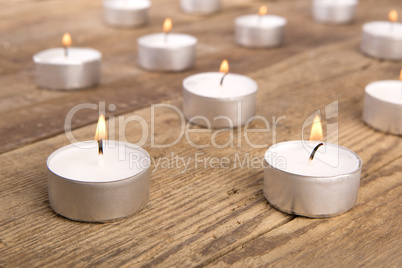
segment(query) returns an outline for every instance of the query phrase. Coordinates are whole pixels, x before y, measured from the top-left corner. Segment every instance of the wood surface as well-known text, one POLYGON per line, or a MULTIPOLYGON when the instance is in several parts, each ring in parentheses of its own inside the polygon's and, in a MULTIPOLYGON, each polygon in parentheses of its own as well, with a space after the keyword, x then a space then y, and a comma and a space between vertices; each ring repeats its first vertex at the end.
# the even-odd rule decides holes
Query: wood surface
MULTIPOLYGON (((332 26, 313 23, 310 14, 310 0, 257 1, 225 1, 223 12, 208 16, 193 16, 182 13, 176 0, 154 0, 150 15, 150 26, 130 30, 111 28, 103 24, 101 1, 2 1, 0 12, 0 124, 0 180, 0 267, 164 267, 225 266, 246 267, 268 266, 281 267, 402 267, 401 246, 402 210, 401 206, 402 150, 401 137, 377 132, 361 121, 365 85, 376 80, 398 79, 401 62, 382 61, 364 56, 358 51, 362 24, 368 21, 385 19, 389 10, 396 8, 402 12, 400 0, 360 1, 356 23, 350 25, 332 26), (102 224, 81 223, 68 220, 55 214, 48 204, 46 159, 51 152, 69 143, 64 133, 64 120, 68 110, 81 103, 97 103, 116 104, 117 110, 107 116, 124 116, 139 115, 151 123, 151 104, 163 103, 181 107, 181 82, 187 75, 204 71, 216 71, 223 58, 228 58, 232 72, 248 75, 258 82, 257 114, 266 117, 272 128, 273 117, 287 116, 276 126, 276 132, 250 134, 249 139, 256 144, 266 144, 265 148, 253 148, 247 144, 243 132, 234 131, 235 145, 216 149, 211 142, 213 133, 191 134, 192 140, 200 144, 209 144, 209 148, 195 149, 183 138, 175 146, 167 148, 152 148, 150 135, 144 147, 156 162, 174 154, 190 161, 189 169, 183 173, 181 168, 158 168, 151 176, 151 198, 145 209, 133 217, 115 222, 102 224), (285 214, 271 207, 262 194, 263 168, 240 167, 236 157, 262 157, 268 146, 281 141, 301 139, 303 121, 316 111, 321 111, 324 125, 335 122, 339 123, 339 143, 360 155, 364 163, 358 202, 352 210, 338 217, 326 219, 312 219, 285 214), (98 48, 103 54, 102 82, 98 87, 81 91, 61 92, 39 89, 34 85, 32 55, 42 49, 58 46, 62 34, 67 31, 72 34, 74 45, 98 48), (173 18, 174 31, 193 34, 199 40, 197 64, 194 69, 180 73, 152 73, 141 70, 136 63, 136 39, 142 35, 159 31, 166 16, 173 18), (282 48, 256 50, 237 47, 233 42, 233 19, 240 15, 254 13, 262 3, 268 4, 270 12, 287 17, 286 42, 282 48), (197 153, 205 157, 229 157, 229 168, 205 167, 194 161, 197 153), (325 106, 337 101, 339 105, 339 116, 325 121, 325 106)), ((159 144, 173 142, 180 133, 180 119, 172 109, 155 109, 155 142, 159 144)), ((80 140, 93 139, 98 113, 88 109, 77 114, 73 119, 74 135, 80 140)), ((129 123, 124 132, 109 129, 111 135, 135 143, 142 137, 139 124, 129 123)), ((231 135, 228 131, 216 135, 217 144, 225 144, 231 135)), ((256 120, 250 128, 262 128, 265 124, 256 120)))

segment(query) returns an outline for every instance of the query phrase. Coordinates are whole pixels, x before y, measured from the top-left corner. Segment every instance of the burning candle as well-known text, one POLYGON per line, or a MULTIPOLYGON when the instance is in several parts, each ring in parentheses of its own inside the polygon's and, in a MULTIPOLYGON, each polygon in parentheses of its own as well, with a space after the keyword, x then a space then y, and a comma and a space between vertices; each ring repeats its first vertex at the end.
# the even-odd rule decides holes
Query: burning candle
POLYGON ((274 47, 282 45, 284 38, 284 34, 285 26, 287 23, 286 19, 282 17, 273 15, 267 15, 267 6, 263 6, 259 9, 259 13, 254 15, 249 15, 238 17, 235 21, 235 40, 237 44, 242 46, 249 47, 263 48, 266 47, 274 47))
POLYGON ((77 48, 71 47, 71 37, 67 32, 62 38, 63 46, 64 47, 48 49, 37 53, 32 57, 35 63, 35 81, 38 87, 59 90, 67 90, 85 88, 93 86, 99 83, 100 78, 101 58, 101 53, 96 50, 88 48, 77 48))
POLYGON ((103 4, 104 12, 104 18, 107 24, 114 26, 133 27, 147 24, 148 20, 148 13, 151 3, 149 0, 104 0, 103 4))
POLYGON ((353 22, 355 18, 356 10, 358 4, 358 0, 313 0, 313 16, 316 21, 322 23, 327 23, 342 24, 349 23, 353 22))
POLYGON ((99 119, 95 140, 91 141, 75 143, 61 148, 52 153, 47 160, 48 174, 48 189, 50 205, 56 213, 72 220, 88 222, 102 222, 109 221, 130 216, 141 210, 146 204, 149 198, 150 178, 150 156, 146 151, 139 147, 129 143, 107 140, 105 120, 102 114, 99 119))
POLYGON ((153 34, 144 36, 138 39, 138 60, 141 67, 147 70, 158 71, 181 71, 194 67, 196 56, 196 49, 197 39, 191 35, 171 33, 172 26, 172 22, 170 18, 167 18, 164 23, 163 27, 164 33, 153 34))
POLYGON ((376 129, 384 132, 398 135, 402 135, 402 71, 401 69, 400 81, 395 80, 381 81, 373 82, 366 86, 363 116, 363 120, 370 126, 376 129))
POLYGON ((187 13, 205 14, 209 14, 217 12, 221 10, 221 0, 182 0, 180 1, 182 10, 187 13))
POLYGON ((402 24, 397 22, 398 14, 396 10, 392 10, 389 14, 389 22, 381 21, 370 22, 363 25, 363 34, 361 44, 361 48, 362 52, 368 55, 376 58, 392 60, 402 60, 402 24))
POLYGON ((356 204, 362 166, 362 160, 357 154, 343 147, 333 144, 316 141, 322 139, 322 130, 320 119, 317 115, 312 126, 310 142, 298 141, 283 142, 272 146, 265 152, 264 185, 264 195, 271 205, 285 213, 317 218, 337 216, 349 210, 356 204))
POLYGON ((221 65, 220 72, 213 72, 196 74, 186 78, 183 82, 183 112, 186 119, 201 126, 211 128, 230 128, 239 127, 245 124, 255 113, 257 84, 254 80, 242 75, 229 73, 229 64, 225 59, 221 65))

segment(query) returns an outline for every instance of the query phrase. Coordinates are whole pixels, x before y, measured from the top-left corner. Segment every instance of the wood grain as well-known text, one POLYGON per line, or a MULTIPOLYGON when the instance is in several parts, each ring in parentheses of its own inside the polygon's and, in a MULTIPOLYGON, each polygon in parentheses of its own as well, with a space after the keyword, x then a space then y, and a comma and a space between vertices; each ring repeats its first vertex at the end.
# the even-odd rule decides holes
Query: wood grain
MULTIPOLYGON (((203 17, 185 15, 178 11, 176 1, 153 1, 155 8, 151 13, 152 21, 150 27, 133 30, 109 29, 100 22, 100 3, 93 1, 43 1, 7 2, 1 12, 7 22, 0 24, 1 36, 16 46, 14 53, 1 50, 0 55, 6 59, 0 66, 0 108, 2 119, 0 129, 3 140, 0 157, 0 267, 51 267, 58 266, 143 267, 244 266, 248 267, 265 266, 400 266, 401 216, 400 209, 402 145, 400 137, 381 133, 370 128, 361 121, 364 86, 371 81, 398 78, 401 63, 381 61, 363 56, 358 50, 361 23, 379 17, 398 3, 386 0, 379 6, 373 1, 361 1, 357 24, 345 26, 326 26, 314 24, 309 17, 309 1, 272 1, 272 10, 289 18, 287 42, 283 48, 271 50, 252 50, 235 47, 232 43, 232 21, 236 16, 254 11, 262 2, 225 2, 226 10, 218 15, 203 17), (80 103, 105 101, 117 105, 117 111, 107 115, 140 116, 147 120, 149 134, 152 119, 155 125, 155 142, 159 144, 172 142, 179 136, 181 126, 178 114, 171 109, 155 109, 155 118, 151 118, 151 103, 163 103, 181 107, 180 86, 182 79, 189 74, 217 68, 222 58, 228 58, 234 72, 246 74, 259 82, 257 114, 266 117, 272 127, 273 117, 287 116, 277 125, 276 132, 249 134, 250 142, 266 145, 260 149, 248 145, 243 132, 233 132, 234 145, 216 149, 211 142, 213 133, 191 134, 192 141, 210 146, 202 149, 193 148, 185 138, 170 148, 153 148, 150 135, 144 147, 152 155, 151 199, 144 210, 130 219, 104 224, 93 224, 73 222, 56 215, 48 205, 45 161, 51 152, 69 143, 63 131, 64 116, 71 107, 80 103), (325 131, 328 123, 339 123, 339 144, 359 153, 364 162, 359 199, 353 210, 339 217, 320 220, 287 215, 270 207, 262 194, 263 169, 259 167, 241 167, 238 158, 253 157, 261 160, 267 147, 279 141, 301 139, 305 119, 319 110, 322 114, 325 134, 330 140, 335 138, 325 131), (44 47, 57 44, 58 36, 64 31, 57 28, 65 24, 77 32, 79 44, 101 49, 105 53, 102 86, 92 90, 62 93, 36 89, 32 84, 31 54, 44 47), (157 30, 167 11, 177 14, 177 31, 190 32, 200 38, 199 59, 194 70, 178 74, 147 73, 135 67, 135 37, 157 30), (228 157, 230 165, 223 167, 205 166, 195 159, 199 153, 201 158, 228 157), (339 116, 326 121, 325 106, 337 101, 339 106, 339 116), (189 161, 189 168, 177 167, 172 154, 189 161), (44 30, 25 38, 23 34, 36 28, 44 30), (16 14, 22 15, 21 22, 10 19, 16 14), (158 161, 166 161, 164 168, 157 166, 158 161), (19 28, 28 23, 28 28, 19 28)), ((73 133, 78 140, 94 139, 96 110, 77 114, 73 133)), ((123 130, 109 128, 110 136, 135 143, 140 140, 142 130, 138 124, 131 123, 123 130)), ((228 142, 231 132, 217 134, 215 142, 222 145, 228 142)), ((264 128, 262 121, 255 120, 250 128, 264 128)))
MULTIPOLYGON (((265 66, 285 60, 289 57, 320 46, 360 36, 360 28, 363 20, 359 18, 356 24, 348 26, 330 27, 313 23, 309 17, 309 1, 301 1, 295 4, 291 1, 272 4, 272 12, 290 18, 287 30, 286 44, 283 48, 267 50, 254 50, 237 47, 233 43, 233 19, 240 15, 254 12, 262 2, 247 4, 247 1, 227 2, 225 12, 214 16, 202 17, 186 15, 179 11, 177 1, 155 1, 151 14, 151 23, 148 27, 131 30, 110 28, 101 21, 101 1, 73 1, 6 2, 0 12, 3 22, 0 26, 0 38, 2 45, 0 56, 3 60, 0 64, 0 117, 0 134, 3 138, 3 142, 0 146, 1 153, 63 132, 63 119, 70 109, 80 103, 98 103, 106 100, 108 104, 115 104, 117 108, 112 114, 117 115, 180 95, 181 89, 181 82, 183 78, 193 73, 216 70, 224 57, 229 59, 233 72, 248 74, 265 66), (32 55, 41 50, 59 45, 63 32, 71 32, 75 46, 87 46, 100 50, 103 54, 103 65, 101 86, 83 91, 65 92, 57 92, 38 89, 33 82, 33 68, 32 55), (169 13, 174 19, 174 31, 190 33, 199 39, 197 66, 193 70, 176 74, 164 74, 162 79, 158 79, 162 73, 147 73, 138 68, 136 61, 136 38, 148 33, 159 32, 164 18, 169 13)), ((394 1, 384 1, 380 7, 373 10, 370 5, 362 3, 361 10, 364 14, 365 20, 377 19, 394 5, 394 1)), ((83 110, 74 117, 73 124, 74 128, 95 122, 97 118, 91 111, 83 110)))

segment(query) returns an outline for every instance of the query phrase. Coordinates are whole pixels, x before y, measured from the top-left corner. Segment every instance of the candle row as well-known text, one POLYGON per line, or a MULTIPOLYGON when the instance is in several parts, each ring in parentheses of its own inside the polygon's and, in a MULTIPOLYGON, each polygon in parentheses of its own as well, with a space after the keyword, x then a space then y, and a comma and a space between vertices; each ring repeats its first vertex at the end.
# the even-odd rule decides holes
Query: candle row
MULTIPOLYGON (((49 200, 54 211, 61 215, 74 220, 94 222, 102 222, 130 216, 142 209, 149 199, 150 183, 150 155, 140 147, 123 142, 107 140, 105 120, 101 115, 98 124, 95 140, 65 146, 48 157, 49 200)), ((294 141, 277 144, 269 148, 264 155, 264 195, 271 205, 287 213, 313 217, 329 217, 341 214, 352 208, 356 202, 363 162, 359 156, 346 148, 333 144, 320 142, 322 135, 320 119, 316 117, 313 124, 310 141, 294 141), (277 159, 286 159, 286 164, 277 163, 277 159)), ((207 128, 227 128, 242 127, 255 113, 255 103, 258 86, 255 81, 245 76, 229 73, 229 62, 223 61, 219 72, 192 75, 183 81, 183 112, 187 120, 207 128)), ((34 56, 36 66, 36 81, 39 86, 49 83, 66 88, 79 88, 78 84, 90 86, 99 82, 100 60, 101 54, 95 50, 71 48, 71 36, 65 35, 63 39, 64 48, 58 48, 39 53, 34 56)), ((193 67, 195 60, 195 48, 197 41, 196 37, 171 33, 172 21, 167 19, 164 24, 164 33, 145 36, 138 39, 139 64, 142 68, 150 70, 178 71, 193 67)), ((402 134, 402 98, 399 94, 402 87, 402 81, 382 81, 368 85, 366 89, 364 112, 364 120, 370 125, 380 130, 396 134, 402 134)), ((236 29, 235 40, 240 45, 256 47, 263 46, 276 46, 283 43, 283 29, 287 21, 279 16, 266 16, 266 7, 261 7, 259 14, 241 17, 235 20, 236 29)), ((385 54, 382 50, 395 46, 399 48, 398 35, 400 25, 394 22, 390 22, 392 30, 387 31, 382 26, 366 24, 363 28, 362 50, 370 55, 365 49, 367 43, 373 42, 376 50, 384 53, 379 56, 396 56, 399 52, 392 51, 385 54), (380 42, 385 42, 388 47, 378 46, 380 42), (376 34, 370 34, 373 26, 376 34)))

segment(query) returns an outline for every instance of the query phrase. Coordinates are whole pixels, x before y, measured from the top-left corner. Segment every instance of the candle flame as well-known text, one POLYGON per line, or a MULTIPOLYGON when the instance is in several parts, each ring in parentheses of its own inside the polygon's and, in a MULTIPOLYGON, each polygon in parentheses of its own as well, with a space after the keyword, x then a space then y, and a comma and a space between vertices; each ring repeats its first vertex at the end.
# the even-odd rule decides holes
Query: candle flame
POLYGON ((96 130, 95 139, 96 140, 106 140, 107 137, 106 126, 105 118, 103 114, 102 113, 99 117, 96 130))
POLYGON ((396 10, 392 10, 389 12, 389 16, 388 17, 391 22, 396 22, 398 18, 398 12, 396 10))
POLYGON ((70 47, 72 42, 71 35, 69 33, 65 33, 63 36, 62 41, 63 46, 66 47, 70 47))
POLYGON ((267 11, 267 6, 264 5, 260 7, 259 12, 258 11, 259 16, 263 16, 266 15, 268 10, 267 11))
POLYGON ((227 74, 229 71, 229 64, 227 60, 226 59, 222 61, 220 68, 220 72, 227 74))
POLYGON ((172 20, 170 18, 166 18, 163 25, 163 29, 164 33, 169 33, 171 31, 172 27, 172 20))
POLYGON ((310 141, 321 141, 323 138, 323 134, 321 121, 319 115, 316 115, 313 122, 310 137, 310 141))

